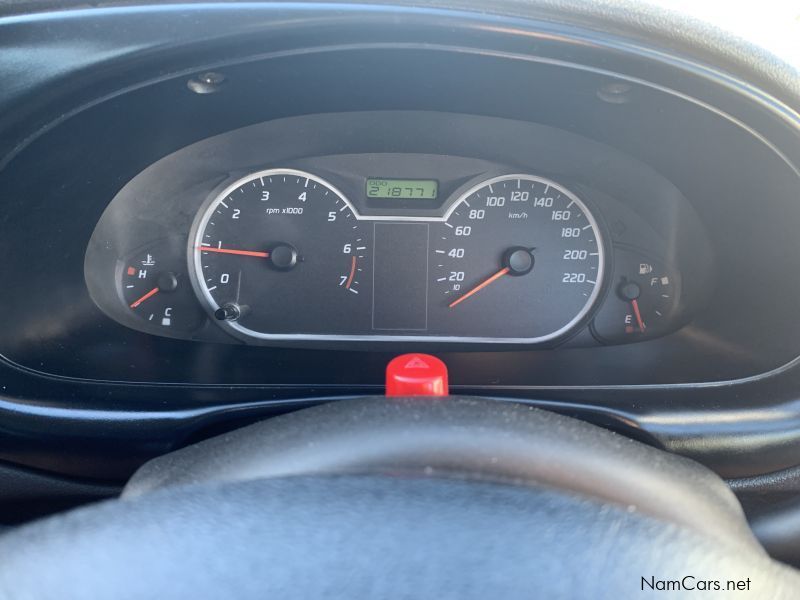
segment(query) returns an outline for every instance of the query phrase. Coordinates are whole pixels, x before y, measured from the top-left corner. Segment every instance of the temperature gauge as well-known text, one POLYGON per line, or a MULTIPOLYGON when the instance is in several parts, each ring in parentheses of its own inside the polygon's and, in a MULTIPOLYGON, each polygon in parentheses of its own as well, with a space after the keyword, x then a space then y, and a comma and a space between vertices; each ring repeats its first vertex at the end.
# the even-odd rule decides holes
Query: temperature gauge
POLYGON ((680 279, 677 271, 635 249, 619 247, 615 249, 615 271, 609 296, 594 319, 593 330, 596 336, 606 343, 623 343, 661 336, 673 330, 676 322, 675 318, 680 294, 680 279))
POLYGON ((150 245, 134 254, 118 264, 118 279, 122 298, 132 315, 149 323, 153 328, 187 331, 194 330, 202 324, 205 318, 202 311, 194 297, 178 244, 173 249, 167 240, 150 245))

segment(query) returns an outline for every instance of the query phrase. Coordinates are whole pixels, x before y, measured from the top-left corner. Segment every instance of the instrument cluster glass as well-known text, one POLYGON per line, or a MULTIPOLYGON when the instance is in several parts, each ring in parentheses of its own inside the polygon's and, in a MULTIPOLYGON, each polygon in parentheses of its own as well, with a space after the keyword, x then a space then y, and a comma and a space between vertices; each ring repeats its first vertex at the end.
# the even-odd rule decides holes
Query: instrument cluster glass
MULTIPOLYGON (((603 237, 597 220, 583 200, 560 183, 532 174, 509 174, 476 180, 444 200, 439 214, 360 215, 350 200, 332 184, 315 174, 295 169, 269 169, 240 178, 207 201, 196 218, 190 240, 189 256, 192 285, 209 313, 226 331, 244 340, 391 340, 517 343, 537 343, 564 337, 588 317, 601 291, 605 265, 603 237)), ((434 181, 368 178, 364 193, 371 198, 434 199, 440 186, 434 181)))

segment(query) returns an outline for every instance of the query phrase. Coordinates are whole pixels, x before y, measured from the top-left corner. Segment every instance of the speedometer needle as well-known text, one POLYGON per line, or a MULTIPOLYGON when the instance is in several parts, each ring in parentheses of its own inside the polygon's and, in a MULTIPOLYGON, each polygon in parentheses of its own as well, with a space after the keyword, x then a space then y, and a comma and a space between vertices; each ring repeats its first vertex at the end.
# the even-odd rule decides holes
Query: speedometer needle
POLYGON ((263 258, 269 258, 269 252, 240 250, 223 248, 215 247, 197 246, 196 249, 204 252, 208 252, 256 257, 263 258))
POLYGON ((508 274, 512 270, 508 267, 505 267, 494 274, 451 303, 449 304, 449 308, 452 308, 475 294, 495 281, 508 274))

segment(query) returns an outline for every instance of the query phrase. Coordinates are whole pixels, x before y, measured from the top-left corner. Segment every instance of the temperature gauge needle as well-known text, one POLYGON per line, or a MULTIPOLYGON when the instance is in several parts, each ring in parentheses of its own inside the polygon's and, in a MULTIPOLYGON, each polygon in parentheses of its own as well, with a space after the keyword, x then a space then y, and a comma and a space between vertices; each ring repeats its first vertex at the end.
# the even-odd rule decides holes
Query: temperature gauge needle
POLYGON ((475 294, 500 278, 508 274, 512 270, 508 267, 505 267, 488 278, 454 301, 449 304, 449 308, 452 308, 475 294))
POLYGON ((198 246, 195 249, 205 252, 211 252, 216 253, 238 255, 265 258, 269 258, 269 252, 259 251, 252 251, 231 249, 214 247, 198 246))
POLYGON ((636 320, 639 328, 642 333, 646 328, 644 321, 643 321, 637 299, 633 299, 631 302, 636 320))
POLYGON ((137 307, 150 298, 159 292, 159 287, 155 287, 129 305, 132 309, 137 307))

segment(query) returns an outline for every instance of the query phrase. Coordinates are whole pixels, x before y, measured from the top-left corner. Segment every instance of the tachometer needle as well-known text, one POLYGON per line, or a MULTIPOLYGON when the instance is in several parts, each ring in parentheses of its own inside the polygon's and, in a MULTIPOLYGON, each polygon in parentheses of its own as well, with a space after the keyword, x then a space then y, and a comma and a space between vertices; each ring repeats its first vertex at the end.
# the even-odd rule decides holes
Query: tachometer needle
POLYGON ((136 308, 140 305, 145 301, 153 296, 159 292, 159 287, 155 287, 129 305, 131 309, 136 308))
POLYGON ((488 278, 454 301, 448 305, 450 309, 457 305, 486 287, 498 279, 508 274, 510 271, 510 267, 505 267, 488 278))
POLYGON ((636 320, 639 328, 641 332, 645 332, 644 331, 646 327, 644 322, 642 318, 637 299, 633 299, 631 302, 636 320))
POLYGON ((205 252, 209 252, 256 257, 263 258, 267 258, 270 256, 269 252, 259 251, 252 251, 231 249, 214 247, 198 246, 195 249, 205 252))

